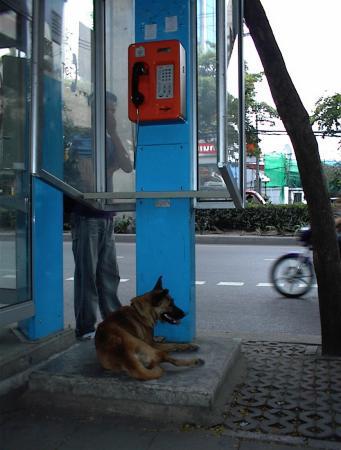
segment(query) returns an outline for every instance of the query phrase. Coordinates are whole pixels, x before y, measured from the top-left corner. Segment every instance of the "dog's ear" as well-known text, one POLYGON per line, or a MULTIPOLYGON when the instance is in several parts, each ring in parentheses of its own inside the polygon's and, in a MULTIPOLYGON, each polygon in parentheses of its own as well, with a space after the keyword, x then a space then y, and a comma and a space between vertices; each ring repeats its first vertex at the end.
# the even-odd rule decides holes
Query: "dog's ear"
POLYGON ((160 276, 157 281, 153 289, 154 290, 160 290, 164 289, 162 287, 162 276, 160 276))
POLYGON ((164 297, 169 293, 169 290, 167 289, 163 289, 153 294, 152 301, 153 306, 158 306, 161 302, 164 297))

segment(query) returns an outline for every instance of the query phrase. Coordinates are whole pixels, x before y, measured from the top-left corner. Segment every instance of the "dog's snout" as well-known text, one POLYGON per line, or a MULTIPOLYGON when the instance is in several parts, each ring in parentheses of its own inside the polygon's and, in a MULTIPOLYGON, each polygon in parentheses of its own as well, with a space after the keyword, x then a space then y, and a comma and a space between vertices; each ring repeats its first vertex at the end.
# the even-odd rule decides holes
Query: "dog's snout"
POLYGON ((173 309, 172 314, 173 315, 178 319, 180 319, 184 317, 186 315, 184 311, 178 307, 174 305, 173 309))

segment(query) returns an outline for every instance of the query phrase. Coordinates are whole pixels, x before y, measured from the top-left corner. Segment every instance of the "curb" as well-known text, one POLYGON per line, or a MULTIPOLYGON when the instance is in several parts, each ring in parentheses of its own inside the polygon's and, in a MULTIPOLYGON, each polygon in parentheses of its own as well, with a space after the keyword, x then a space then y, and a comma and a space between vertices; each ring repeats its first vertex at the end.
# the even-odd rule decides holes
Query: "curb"
MULTIPOLYGON (((292 236, 268 236, 246 235, 229 235, 219 234, 213 235, 196 235, 196 244, 235 245, 267 245, 290 246, 297 245, 297 239, 292 236)), ((115 234, 115 239, 117 243, 135 243, 136 239, 136 234, 115 234)), ((64 241, 70 241, 71 239, 70 233, 64 233, 64 241)))

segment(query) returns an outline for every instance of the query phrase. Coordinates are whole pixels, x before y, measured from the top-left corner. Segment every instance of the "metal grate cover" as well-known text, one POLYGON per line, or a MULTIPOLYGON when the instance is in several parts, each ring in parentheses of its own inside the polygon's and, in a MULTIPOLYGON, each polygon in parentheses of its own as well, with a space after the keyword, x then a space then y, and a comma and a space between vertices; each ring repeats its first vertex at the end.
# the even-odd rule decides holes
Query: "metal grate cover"
POLYGON ((231 401, 226 410, 224 424, 228 428, 234 431, 245 431, 321 439, 341 440, 341 359, 324 358, 320 354, 320 347, 302 344, 295 344, 260 342, 244 342, 243 349, 247 362, 247 371, 244 382, 235 389, 231 401))

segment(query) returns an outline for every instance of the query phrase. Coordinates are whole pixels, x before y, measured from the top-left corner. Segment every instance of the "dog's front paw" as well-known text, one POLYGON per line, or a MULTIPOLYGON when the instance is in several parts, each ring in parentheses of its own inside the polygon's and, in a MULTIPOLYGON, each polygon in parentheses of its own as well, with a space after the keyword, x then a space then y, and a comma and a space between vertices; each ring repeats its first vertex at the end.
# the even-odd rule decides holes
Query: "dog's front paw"
POLYGON ((195 360, 195 365, 198 366, 202 366, 206 363, 205 362, 203 359, 199 358, 195 360))

